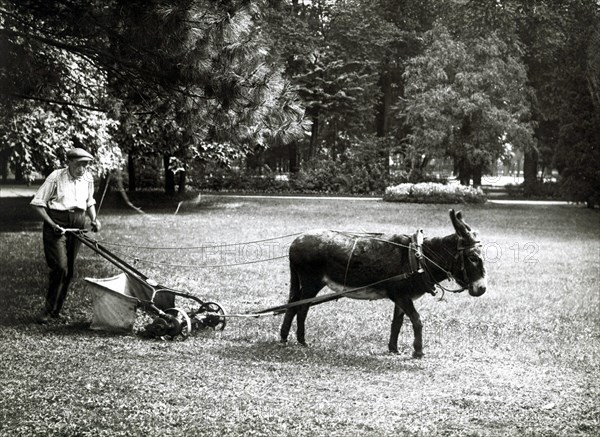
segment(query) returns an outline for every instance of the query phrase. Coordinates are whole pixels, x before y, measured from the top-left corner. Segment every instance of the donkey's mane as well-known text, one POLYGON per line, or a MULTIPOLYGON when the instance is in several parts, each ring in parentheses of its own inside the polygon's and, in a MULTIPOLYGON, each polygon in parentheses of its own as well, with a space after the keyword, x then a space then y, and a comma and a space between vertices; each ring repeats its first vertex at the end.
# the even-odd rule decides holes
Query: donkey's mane
POLYGON ((433 277, 434 281, 438 282, 447 278, 447 272, 450 271, 456 254, 456 249, 458 246, 458 237, 456 234, 453 234, 442 237, 433 237, 424 239, 423 248, 424 254, 426 258, 425 263, 427 264, 428 270, 433 277), (434 262, 433 264, 430 260, 434 262))
POLYGON ((426 244, 429 246, 431 246, 427 249, 432 250, 442 247, 447 250, 451 250, 457 246, 458 241, 458 237, 455 233, 442 237, 429 237, 424 239, 424 245, 426 244))

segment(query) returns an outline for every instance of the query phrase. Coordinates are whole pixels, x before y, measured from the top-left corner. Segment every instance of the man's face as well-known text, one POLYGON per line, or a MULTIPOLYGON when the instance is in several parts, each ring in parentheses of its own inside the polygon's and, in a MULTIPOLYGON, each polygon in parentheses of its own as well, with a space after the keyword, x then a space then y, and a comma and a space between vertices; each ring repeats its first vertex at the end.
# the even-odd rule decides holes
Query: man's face
POLYGON ((79 178, 83 176, 85 173, 88 167, 89 163, 89 161, 77 161, 73 160, 68 162, 68 166, 70 174, 75 178, 79 178))

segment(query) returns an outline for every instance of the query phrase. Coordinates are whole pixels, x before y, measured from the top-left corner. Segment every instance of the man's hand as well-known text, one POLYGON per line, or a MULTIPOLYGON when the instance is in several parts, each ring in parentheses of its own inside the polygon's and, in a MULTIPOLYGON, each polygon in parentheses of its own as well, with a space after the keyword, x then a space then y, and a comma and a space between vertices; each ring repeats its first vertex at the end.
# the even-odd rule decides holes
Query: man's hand
POLYGON ((97 219, 91 222, 91 228, 93 232, 99 232, 101 228, 101 224, 99 220, 97 219))
POLYGON ((53 227, 55 233, 57 234, 64 235, 66 231, 65 230, 65 229, 58 225, 54 224, 53 227))

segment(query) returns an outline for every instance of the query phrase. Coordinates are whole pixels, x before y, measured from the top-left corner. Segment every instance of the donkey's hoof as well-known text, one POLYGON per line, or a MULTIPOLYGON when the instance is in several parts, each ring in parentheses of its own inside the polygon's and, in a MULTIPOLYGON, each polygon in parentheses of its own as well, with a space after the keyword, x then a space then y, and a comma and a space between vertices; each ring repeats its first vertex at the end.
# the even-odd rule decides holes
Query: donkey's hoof
POLYGON ((399 353, 398 349, 391 349, 390 347, 389 352, 391 354, 395 354, 395 355, 399 354, 399 353))
POLYGON ((301 346, 306 347, 308 347, 308 345, 305 340, 298 340, 298 342, 301 346))
POLYGON ((412 355, 412 357, 416 359, 420 359, 424 357, 424 353, 421 351, 414 351, 412 355))

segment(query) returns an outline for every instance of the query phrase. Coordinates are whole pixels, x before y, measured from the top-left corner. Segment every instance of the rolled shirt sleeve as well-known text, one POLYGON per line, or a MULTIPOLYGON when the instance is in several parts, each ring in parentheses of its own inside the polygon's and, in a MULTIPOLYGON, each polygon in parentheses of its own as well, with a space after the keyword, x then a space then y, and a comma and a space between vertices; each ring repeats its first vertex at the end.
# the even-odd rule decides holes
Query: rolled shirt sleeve
POLYGON ((56 170, 49 175, 44 182, 40 187, 34 196, 30 204, 35 206, 48 207, 48 203, 56 194, 57 189, 56 189, 58 170, 56 170))

